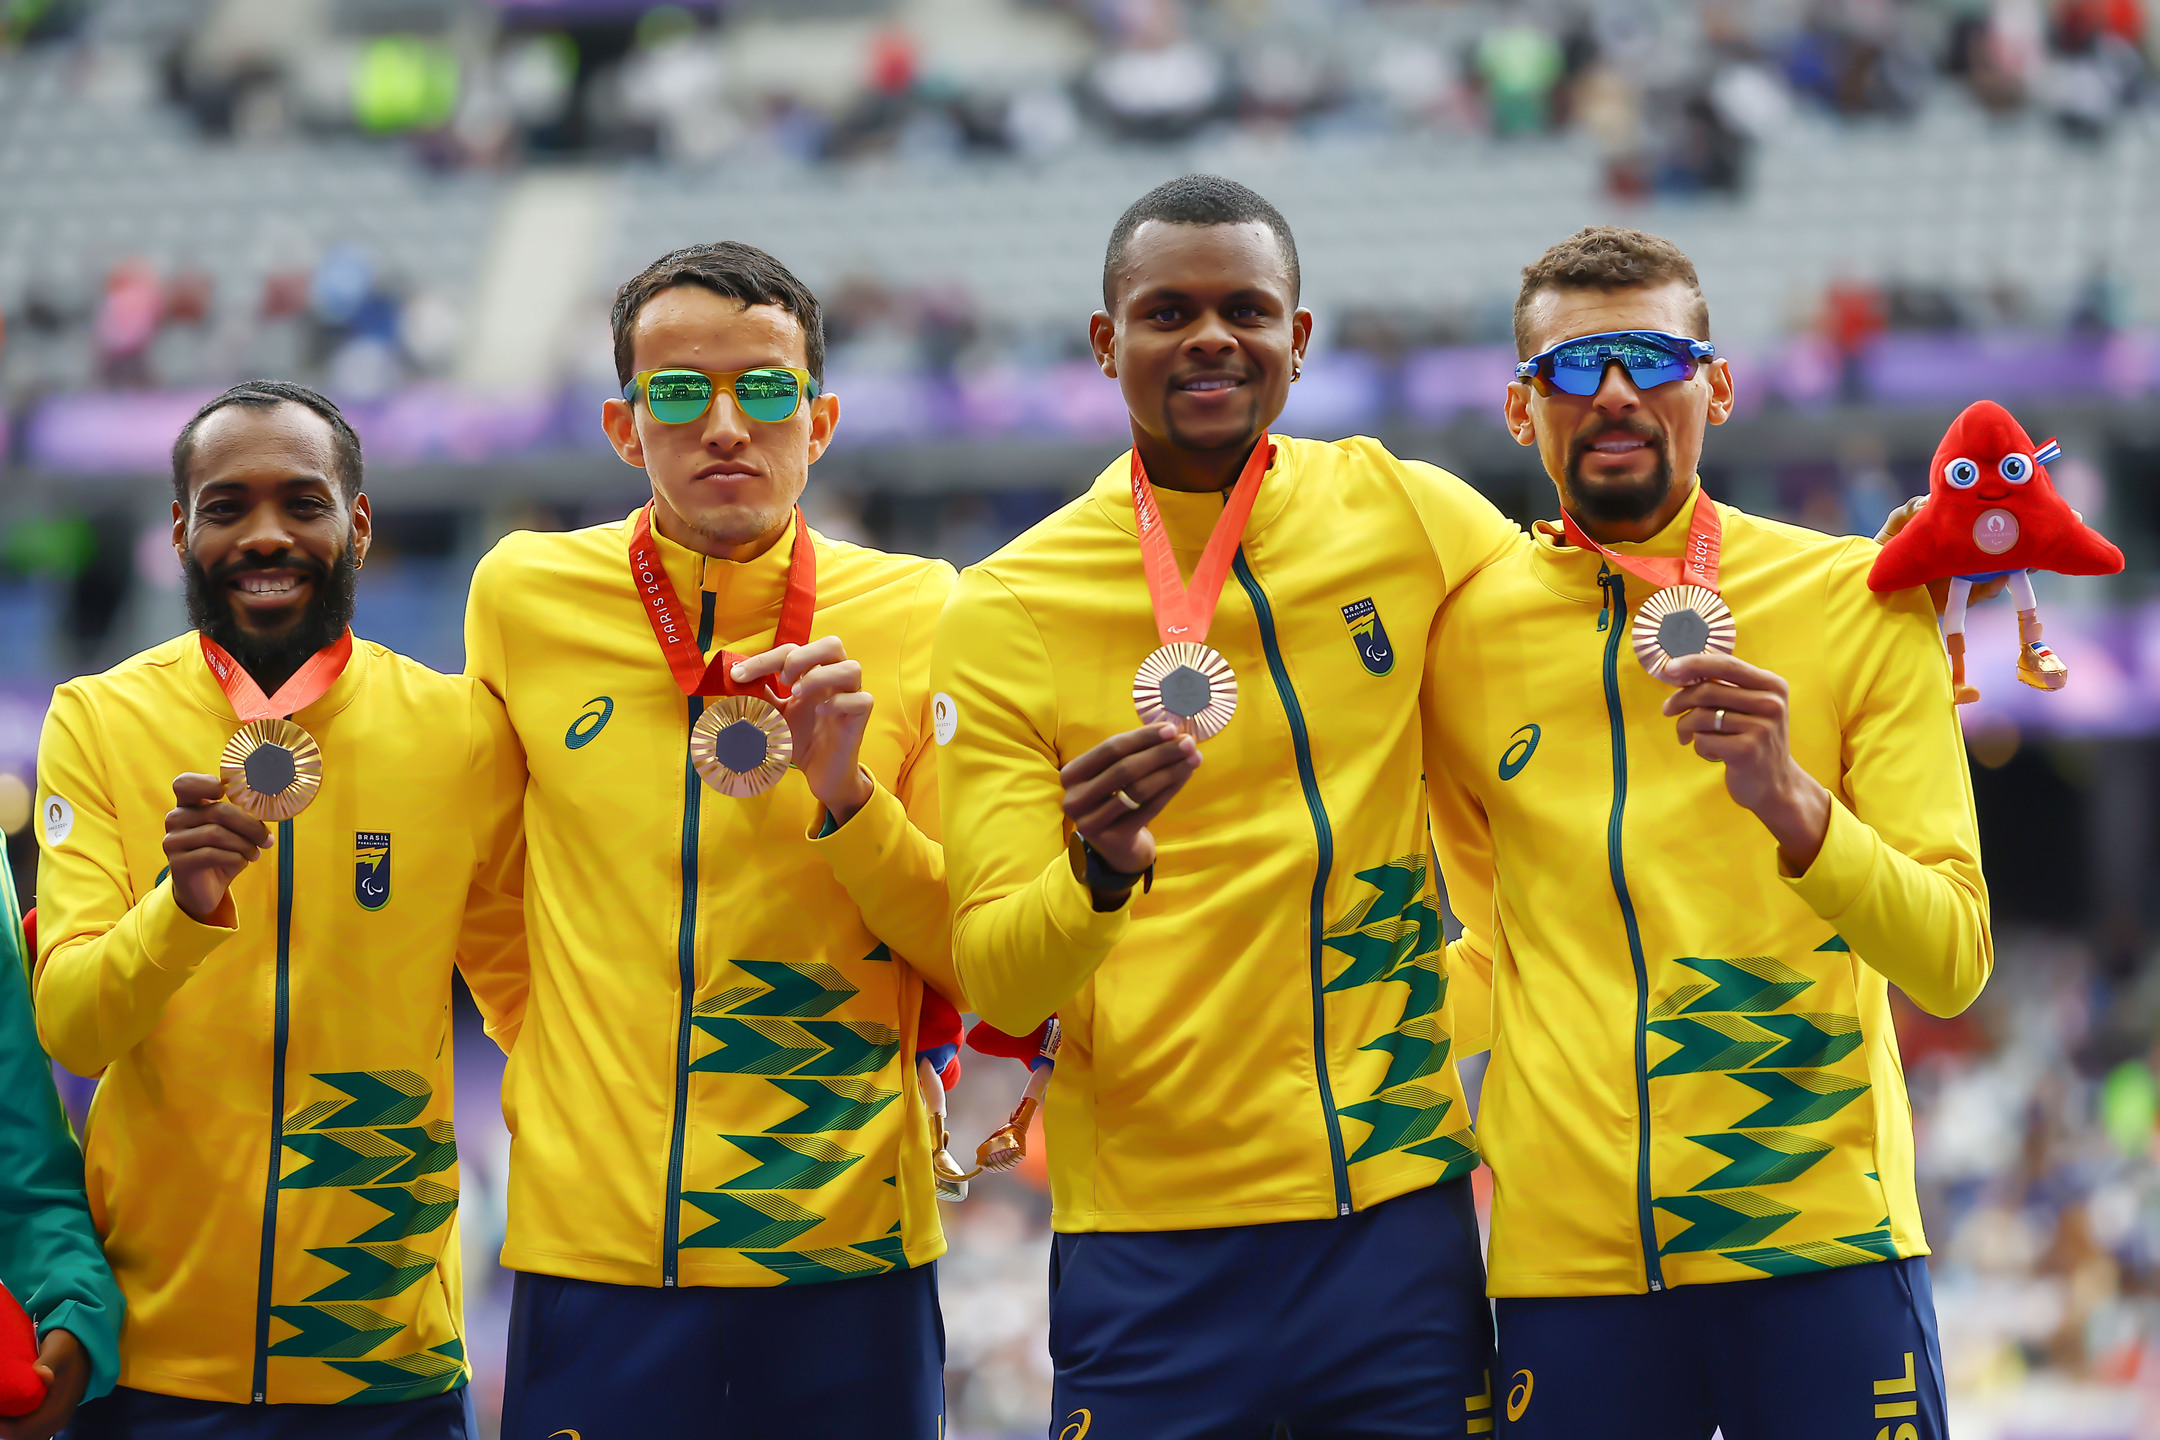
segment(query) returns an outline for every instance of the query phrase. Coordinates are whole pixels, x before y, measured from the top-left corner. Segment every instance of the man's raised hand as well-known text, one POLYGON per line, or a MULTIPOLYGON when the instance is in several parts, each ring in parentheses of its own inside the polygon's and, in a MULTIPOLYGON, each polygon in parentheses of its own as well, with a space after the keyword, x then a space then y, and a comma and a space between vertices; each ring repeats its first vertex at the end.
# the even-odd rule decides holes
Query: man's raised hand
POLYGON ((1063 810, 1085 840, 1110 867, 1127 874, 1143 872, 1156 860, 1155 840, 1147 828, 1189 780, 1202 761, 1197 743, 1170 724, 1144 725, 1105 740, 1060 769, 1065 791, 1063 810))
POLYGON ((276 842, 268 826, 225 799, 222 781, 208 774, 184 773, 172 782, 177 806, 166 815, 163 847, 169 866, 174 898, 183 911, 198 921, 229 926, 235 923, 227 900, 231 880, 276 842))
POLYGON ((874 696, 862 690, 861 663, 848 658, 840 637, 828 636, 803 645, 780 645, 736 664, 732 675, 740 683, 775 675, 791 696, 781 706, 794 744, 794 765, 801 769, 814 796, 824 804, 836 824, 844 824, 871 798, 875 787, 860 765, 860 750, 874 706, 874 696))

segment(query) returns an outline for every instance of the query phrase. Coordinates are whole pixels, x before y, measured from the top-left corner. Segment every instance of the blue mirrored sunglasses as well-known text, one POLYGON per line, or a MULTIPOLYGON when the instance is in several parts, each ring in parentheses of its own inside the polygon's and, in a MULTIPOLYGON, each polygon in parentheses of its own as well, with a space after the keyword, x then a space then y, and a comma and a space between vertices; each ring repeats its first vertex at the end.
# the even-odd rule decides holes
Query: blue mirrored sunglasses
POLYGON ((1709 342, 1663 332, 1621 331, 1575 337, 1518 363, 1517 377, 1526 380, 1543 379, 1560 391, 1577 396, 1591 396, 1600 387, 1607 365, 1622 363, 1636 387, 1646 389, 1689 377, 1697 363, 1715 357, 1715 347, 1709 342))

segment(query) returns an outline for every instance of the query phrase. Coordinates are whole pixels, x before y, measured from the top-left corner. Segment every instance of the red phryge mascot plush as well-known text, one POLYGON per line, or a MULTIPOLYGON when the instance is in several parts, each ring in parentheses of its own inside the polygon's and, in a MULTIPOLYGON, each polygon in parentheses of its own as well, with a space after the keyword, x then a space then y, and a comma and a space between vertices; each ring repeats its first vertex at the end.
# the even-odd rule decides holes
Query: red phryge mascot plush
POLYGON ((39 1353, 35 1326, 21 1305, 4 1286, 0 1286, 0 1417, 12 1418, 30 1414, 44 1402, 47 1388, 44 1378, 35 1369, 39 1353))
POLYGON ((1999 404, 1983 400, 1970 405, 1952 424, 1932 459, 1927 505, 1880 552, 1869 575, 1870 589, 1885 593, 1948 578, 1951 582, 1944 624, 1957 704, 1979 699, 1978 689, 1966 683, 1964 617, 1972 584, 2006 578, 2018 609, 2020 643, 2017 670, 2020 681, 2043 690, 2059 690, 2067 683, 2068 669, 2044 642, 2029 571, 2040 570, 2072 575, 2115 574, 2125 566, 2121 551, 2081 520, 2055 490, 2045 467, 2062 453, 2054 438, 2037 448, 2017 421, 1999 404))

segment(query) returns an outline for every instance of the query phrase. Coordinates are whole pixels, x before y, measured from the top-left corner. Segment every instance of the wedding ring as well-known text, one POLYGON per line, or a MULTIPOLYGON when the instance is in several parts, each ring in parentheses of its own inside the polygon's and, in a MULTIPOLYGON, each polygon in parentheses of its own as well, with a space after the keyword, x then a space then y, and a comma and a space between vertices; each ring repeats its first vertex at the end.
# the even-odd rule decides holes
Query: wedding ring
POLYGON ((1714 728, 1719 733, 1724 733, 1724 719, 1727 712, 1723 709, 1719 709, 1715 711, 1715 723, 1714 728))
POLYGON ((1112 792, 1113 796, 1129 811, 1136 811, 1142 808, 1141 803, 1135 800, 1120 787, 1112 792))

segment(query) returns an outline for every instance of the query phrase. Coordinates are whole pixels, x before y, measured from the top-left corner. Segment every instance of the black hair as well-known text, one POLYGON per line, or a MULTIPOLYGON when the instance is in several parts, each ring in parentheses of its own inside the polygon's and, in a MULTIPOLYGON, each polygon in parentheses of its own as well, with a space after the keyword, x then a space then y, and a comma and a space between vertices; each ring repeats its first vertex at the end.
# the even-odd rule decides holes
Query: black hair
POLYGON ((171 465, 175 500, 185 509, 189 502, 189 474, 196 435, 205 420, 222 409, 237 405, 261 410, 288 403, 304 407, 324 419, 332 433, 336 483, 348 504, 361 490, 363 482, 363 458, 360 440, 338 406, 324 395, 308 387, 291 382, 257 378, 237 384, 205 403, 180 430, 171 450, 171 465))
POLYGON ((812 291, 779 260, 759 248, 736 241, 720 241, 687 246, 664 255, 622 285, 615 296, 610 317, 614 359, 619 384, 627 385, 634 373, 632 328, 643 307, 663 291, 682 285, 696 285, 746 305, 775 304, 796 318, 806 334, 806 369, 822 385, 826 345, 821 304, 812 291))
POLYGON ((1293 305, 1299 300, 1301 273, 1296 244, 1287 221, 1271 203, 1247 186, 1215 175, 1189 174, 1158 185, 1127 208, 1113 227, 1106 251, 1102 278, 1105 310, 1115 310, 1115 276, 1125 257, 1131 237, 1141 225, 1151 220, 1180 225, 1205 226, 1258 222, 1266 225, 1277 237, 1286 265, 1293 305))

